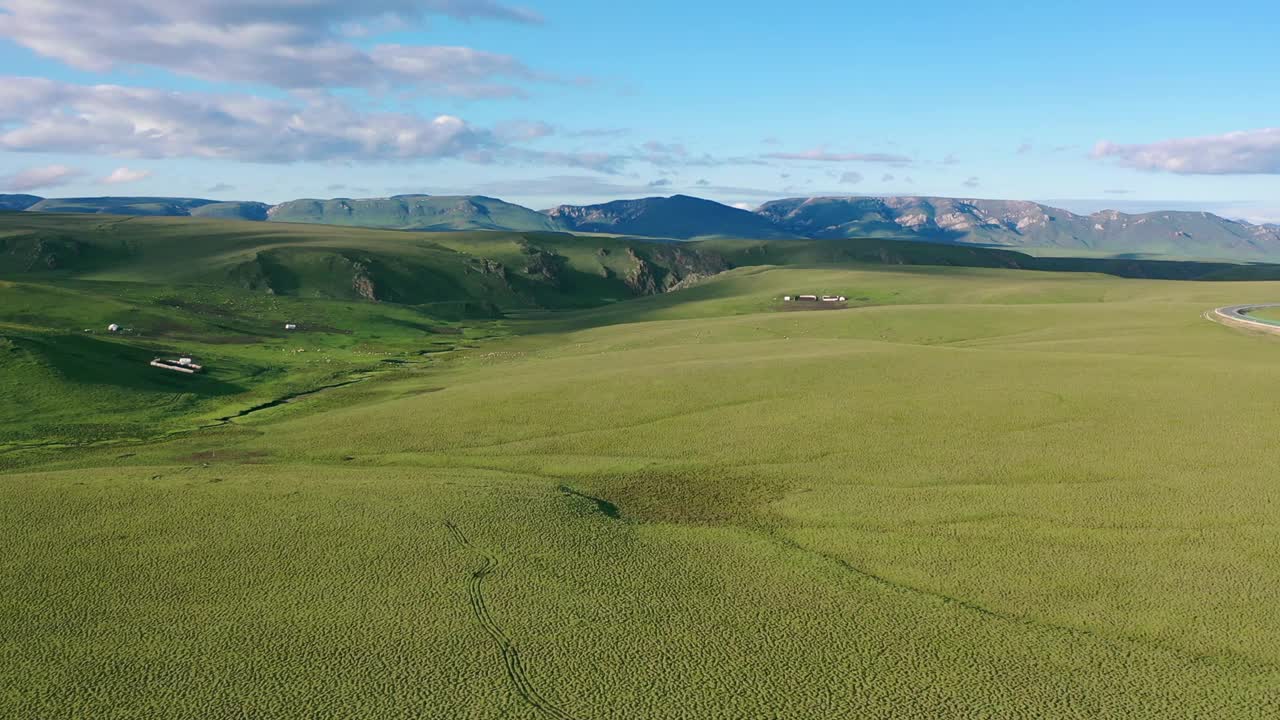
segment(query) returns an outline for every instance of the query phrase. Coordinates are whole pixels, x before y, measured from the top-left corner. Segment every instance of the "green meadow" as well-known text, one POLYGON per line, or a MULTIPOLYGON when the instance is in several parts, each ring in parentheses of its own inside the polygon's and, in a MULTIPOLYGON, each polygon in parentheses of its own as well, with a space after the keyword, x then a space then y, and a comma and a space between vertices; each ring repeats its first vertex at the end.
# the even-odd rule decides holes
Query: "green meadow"
MULTIPOLYGON (((512 285, 490 313, 466 258, 521 252, 519 244, 475 234, 412 249, 454 277, 449 293, 412 303, 369 302, 324 291, 326 275, 313 264, 306 292, 267 294, 208 271, 223 252, 205 248, 201 266, 167 280, 165 246, 144 254, 143 271, 105 260, 77 272, 10 272, 0 289, 0 713, 14 718, 725 718, 1275 718, 1280 711, 1280 467, 1270 442, 1280 430, 1280 340, 1207 322, 1206 309, 1280 297, 1280 283, 1136 280, 1084 273, 828 262, 744 265, 667 294, 615 299, 616 286, 580 282, 577 297, 549 302, 567 286, 512 285), (168 376, 145 361, 172 352, 194 353, 210 367, 201 377, 168 376), (780 300, 803 291, 847 295, 847 307, 811 311, 780 300), (117 321, 134 334, 105 333, 117 321)), ((617 240, 560 239, 557 252, 573 267, 623 261, 591 249, 617 240)))
POLYGON ((1276 307, 1271 307, 1269 308, 1264 308, 1249 314, 1252 316, 1264 320, 1272 322, 1280 322, 1280 308, 1276 307))

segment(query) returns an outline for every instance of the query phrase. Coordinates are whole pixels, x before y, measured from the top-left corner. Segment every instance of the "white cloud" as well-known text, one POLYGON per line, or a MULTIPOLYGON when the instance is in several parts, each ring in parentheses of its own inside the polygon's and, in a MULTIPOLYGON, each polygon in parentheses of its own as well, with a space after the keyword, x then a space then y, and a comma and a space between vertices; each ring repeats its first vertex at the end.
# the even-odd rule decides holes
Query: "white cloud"
POLYGON ((582 138, 613 138, 625 136, 632 131, 626 128, 588 128, 566 133, 567 137, 582 138))
POLYGON ((911 163, 911 158, 902 155, 882 153, 833 153, 820 149, 798 152, 787 152, 771 153, 764 156, 769 159, 814 161, 821 162, 863 162, 901 164, 911 163))
POLYGON ((597 198, 610 197, 636 196, 649 194, 652 188, 642 184, 629 185, 596 176, 578 175, 561 175, 537 178, 497 180, 470 185, 440 187, 428 189, 443 194, 477 194, 499 196, 550 196, 562 199, 569 196, 597 198))
POLYGON ((717 157, 706 154, 694 154, 682 143, 667 143, 650 140, 633 149, 628 158, 635 161, 645 162, 659 168, 688 167, 716 167, 734 165, 765 165, 765 162, 755 157, 717 157))
POLYGON ((86 70, 103 71, 122 66, 148 66, 214 81, 247 82, 286 88, 410 88, 433 93, 474 97, 519 95, 521 91, 509 81, 550 80, 509 56, 462 47, 375 44, 366 49, 350 42, 350 29, 361 28, 366 34, 422 25, 431 14, 467 20, 487 18, 526 23, 540 22, 540 17, 530 11, 485 0, 293 0, 0 0, 0 34, 38 53, 86 70))
MULTIPOLYGON (((640 197, 652 194, 654 188, 646 184, 628 184, 609 178, 580 175, 562 175, 548 177, 491 181, 477 184, 432 187, 424 190, 436 194, 479 194, 510 198, 550 198, 554 202, 564 202, 568 199, 591 200, 640 197)), ((725 198, 756 198, 768 200, 786 196, 786 190, 714 185, 708 182, 699 181, 691 188, 672 187, 665 191, 688 191, 698 195, 725 198)), ((832 191, 820 194, 839 194, 832 191)))
POLYGON ((971 176, 963 182, 964 187, 972 189, 980 186, 980 178, 973 176, 971 176))
POLYGON ((1094 158, 1115 160, 1122 165, 1140 170, 1159 171, 1181 174, 1280 174, 1280 128, 1265 128, 1257 130, 1233 132, 1215 136, 1174 139, 1148 144, 1123 145, 1104 141, 1097 144, 1093 152, 1094 158))
POLYGON ((507 142, 526 142, 548 137, 556 133, 556 128, 549 124, 541 121, 511 121, 496 126, 495 135, 507 142))
POLYGON ((0 178, 0 189, 12 192, 28 192, 40 189, 65 185, 83 175, 83 171, 63 165, 46 166, 29 168, 8 176, 0 178))
POLYGON ((675 143, 664 143, 657 141, 648 141, 642 145, 642 149, 649 153, 664 155, 685 156, 689 153, 683 144, 675 143))
POLYGON ((861 182, 864 178, 860 173, 854 172, 844 172, 838 181, 843 184, 856 184, 861 182))
POLYGON ((136 182, 149 178, 153 173, 148 170, 137 170, 126 167, 120 167, 115 170, 109 175, 101 179, 101 182, 107 184, 124 184, 136 182))
POLYGON ((0 151, 64 152, 150 158, 192 157, 268 163, 312 161, 407 161, 454 158, 480 163, 517 163, 563 165, 617 173, 626 159, 603 153, 542 152, 512 147, 493 132, 451 115, 428 117, 405 113, 365 112, 325 93, 302 93, 287 101, 240 95, 185 93, 111 85, 81 86, 41 79, 0 76, 0 151))

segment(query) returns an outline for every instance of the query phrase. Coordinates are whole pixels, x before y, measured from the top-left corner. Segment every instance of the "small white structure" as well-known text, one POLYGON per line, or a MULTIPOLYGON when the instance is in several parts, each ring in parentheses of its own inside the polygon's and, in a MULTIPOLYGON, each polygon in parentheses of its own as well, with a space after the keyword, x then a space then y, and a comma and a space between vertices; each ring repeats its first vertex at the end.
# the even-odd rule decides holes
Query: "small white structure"
POLYGON ((844 302, 848 300, 845 296, 832 296, 828 295, 821 298, 822 302, 844 302))
POLYGON ((153 367, 188 374, 195 374, 201 372, 204 368, 199 364, 195 363, 191 357, 181 357, 176 360, 171 360, 160 358, 156 358, 149 364, 153 367))
POLYGON ((108 325, 107 330, 112 333, 120 332, 121 328, 118 324, 111 323, 113 324, 108 325))
POLYGON ((784 301, 787 302, 791 302, 794 298, 790 295, 786 295, 785 297, 784 295, 784 301))
POLYGON ((290 331, 296 330, 298 326, 294 323, 286 323, 284 327, 285 330, 290 331))

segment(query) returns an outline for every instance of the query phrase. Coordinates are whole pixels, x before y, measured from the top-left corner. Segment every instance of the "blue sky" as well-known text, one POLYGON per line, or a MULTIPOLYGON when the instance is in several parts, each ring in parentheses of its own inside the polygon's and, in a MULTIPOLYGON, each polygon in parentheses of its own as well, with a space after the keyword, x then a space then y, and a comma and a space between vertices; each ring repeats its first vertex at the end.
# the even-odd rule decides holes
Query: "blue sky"
POLYGON ((98 0, 0 0, 0 189, 45 195, 158 194, 278 201, 295 197, 374 196, 409 192, 489 194, 536 207, 680 192, 751 206, 774 197, 822 194, 915 194, 1043 200, 1080 210, 1200 207, 1234 217, 1280 222, 1280 54, 1275 49, 1280 10, 1268 3, 1076 3, 1068 10, 1035 3, 919 2, 907 5, 803 1, 775 7, 709 2, 596 3, 571 0, 369 0, 359 5, 335 0, 98 0))

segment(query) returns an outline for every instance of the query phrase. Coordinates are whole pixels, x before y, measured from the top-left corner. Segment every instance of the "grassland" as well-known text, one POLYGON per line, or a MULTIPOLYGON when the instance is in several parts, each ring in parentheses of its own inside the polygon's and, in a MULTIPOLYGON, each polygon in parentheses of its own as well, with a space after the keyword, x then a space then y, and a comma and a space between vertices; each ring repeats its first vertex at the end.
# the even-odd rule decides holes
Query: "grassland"
POLYGON ((6 399, 0 406, 0 449, 10 446, 81 444, 108 441, 135 441, 203 427, 261 404, 318 388, 429 364, 438 357, 481 338, 503 333, 501 322, 433 316, 419 309, 363 303, 296 299, 207 286, 73 281, 55 284, 0 281, 0 390, 6 399), (192 378, 157 371, 147 365, 153 357, 191 355, 206 365, 207 373, 192 378), (107 332, 111 323, 123 327, 120 333, 107 332))
POLYGON ((100 420, 137 422, 138 443, 53 448, 12 444, 0 461, 0 716, 56 718, 325 717, 410 718, 1273 718, 1280 710, 1280 518, 1274 454, 1280 342, 1204 321, 1205 309, 1280 295, 1277 283, 1189 283, 1011 270, 846 266, 742 267, 681 291, 567 312, 528 309, 507 319, 435 320, 424 307, 271 296, 220 288, 194 308, 160 304, 174 289, 123 277, 3 285, 4 331, 25 380, 4 386, 3 427, 31 440, 53 432, 21 412, 43 400, 23 387, 58 387, 59 423, 74 423, 79 401, 100 420), (33 343, 92 342, 97 358, 151 340, 83 335, 84 302, 140 328, 183 322, 181 334, 229 367, 205 379, 245 390, 182 394, 163 387, 130 405, 139 388, 93 383, 34 354, 33 343), (341 366, 334 378, 387 367, 361 382, 190 433, 151 437, 171 406, 187 426, 285 388, 252 380, 283 357, 299 373, 315 352, 341 366), (780 295, 804 290, 847 294, 853 308, 824 312, 781 312, 780 295), (270 336, 282 315, 332 329, 308 335, 309 353, 288 352, 296 338, 270 336), (424 340, 455 351, 412 356, 424 340), (212 337, 244 334, 258 342, 217 344, 212 337), (208 312, 226 303, 232 319, 208 312))
POLYGON ((1250 313, 1250 316, 1263 320, 1280 323, 1280 308, 1264 308, 1250 313))

